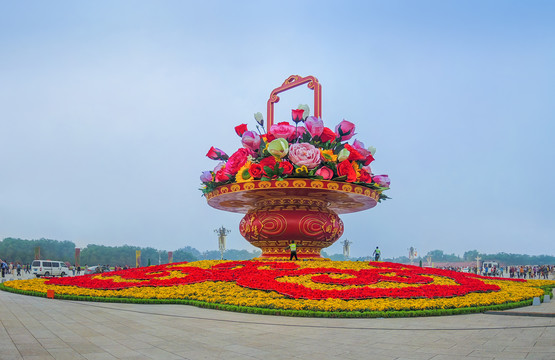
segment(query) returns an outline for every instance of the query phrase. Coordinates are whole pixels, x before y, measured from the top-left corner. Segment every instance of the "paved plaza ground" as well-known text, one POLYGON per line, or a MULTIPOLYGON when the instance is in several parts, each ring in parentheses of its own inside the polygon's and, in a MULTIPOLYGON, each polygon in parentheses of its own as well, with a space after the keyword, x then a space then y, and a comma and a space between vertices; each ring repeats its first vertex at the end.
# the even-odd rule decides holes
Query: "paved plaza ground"
POLYGON ((488 314, 481 314, 418 318, 384 319, 334 319, 278 317, 217 311, 182 305, 151 305, 83 302, 41 298, 14 294, 0 291, 0 359, 87 359, 91 360, 110 359, 354 359, 435 359, 555 359, 555 300, 541 305, 488 314))

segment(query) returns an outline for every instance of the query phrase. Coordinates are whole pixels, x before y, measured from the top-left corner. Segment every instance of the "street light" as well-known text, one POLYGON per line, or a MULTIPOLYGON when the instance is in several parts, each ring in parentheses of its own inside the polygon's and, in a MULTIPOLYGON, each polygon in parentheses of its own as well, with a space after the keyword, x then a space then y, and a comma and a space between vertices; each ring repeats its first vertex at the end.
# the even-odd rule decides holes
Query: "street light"
POLYGON ((219 250, 221 254, 221 260, 223 260, 223 255, 226 249, 226 237, 230 232, 230 230, 225 228, 222 224, 222 227, 213 231, 218 234, 219 250))

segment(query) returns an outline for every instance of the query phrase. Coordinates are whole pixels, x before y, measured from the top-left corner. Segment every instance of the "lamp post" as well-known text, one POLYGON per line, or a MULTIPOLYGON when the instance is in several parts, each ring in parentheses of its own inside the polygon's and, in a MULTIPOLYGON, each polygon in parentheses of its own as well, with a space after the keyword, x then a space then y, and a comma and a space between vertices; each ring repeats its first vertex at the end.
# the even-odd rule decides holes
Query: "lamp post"
POLYGON ((347 239, 346 239, 342 242, 343 246, 343 255, 347 261, 350 255, 350 244, 352 244, 352 241, 350 241, 347 239))
POLYGON ((221 260, 223 260, 223 255, 226 249, 226 237, 230 232, 230 230, 225 228, 222 224, 222 227, 213 231, 218 234, 219 250, 221 254, 221 260))
POLYGON ((476 273, 477 275, 480 271, 481 273, 480 268, 479 261, 483 258, 479 257, 481 256, 477 256, 476 259, 476 273))

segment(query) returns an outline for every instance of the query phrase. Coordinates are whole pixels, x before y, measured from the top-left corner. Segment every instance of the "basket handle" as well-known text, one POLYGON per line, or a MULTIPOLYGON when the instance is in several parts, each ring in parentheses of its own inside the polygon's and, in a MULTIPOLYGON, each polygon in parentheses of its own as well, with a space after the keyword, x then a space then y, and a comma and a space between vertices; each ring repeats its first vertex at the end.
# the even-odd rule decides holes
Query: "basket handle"
POLYGON ((281 86, 272 90, 270 97, 267 103, 267 125, 266 131, 269 132, 270 128, 273 124, 274 116, 274 103, 278 103, 280 99, 277 94, 306 83, 308 88, 314 90, 314 116, 320 118, 321 118, 321 86, 317 79, 313 76, 301 77, 298 75, 291 75, 285 80, 281 86))

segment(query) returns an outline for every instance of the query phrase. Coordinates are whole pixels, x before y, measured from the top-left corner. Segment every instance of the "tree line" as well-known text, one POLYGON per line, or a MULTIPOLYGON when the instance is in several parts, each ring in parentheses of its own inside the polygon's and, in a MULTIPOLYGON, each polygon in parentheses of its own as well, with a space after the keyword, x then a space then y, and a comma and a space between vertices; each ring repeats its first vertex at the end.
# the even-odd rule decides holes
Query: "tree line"
MULTIPOLYGON (((440 250, 431 250, 424 256, 417 257, 412 261, 417 264, 421 261, 426 264, 429 256, 432 262, 447 262, 451 263, 476 261, 476 257, 480 257, 480 261, 496 261, 504 265, 551 265, 555 264, 555 256, 549 255, 537 255, 515 254, 501 252, 494 254, 481 253, 477 250, 470 250, 465 252, 462 257, 455 254, 447 254, 440 250)), ((382 261, 386 261, 409 264, 410 259, 406 256, 383 258, 382 261)), ((346 260, 342 254, 336 254, 331 256, 325 255, 332 260, 346 260)), ((360 257, 358 258, 350 258, 350 260, 357 261, 366 261, 370 259, 369 257, 360 257)))
MULTIPOLYGON (((10 262, 26 264, 30 264, 35 258, 35 248, 40 247, 40 258, 64 261, 75 264, 75 244, 70 241, 62 241, 47 239, 30 240, 15 238, 5 238, 0 243, 0 259, 10 262)), ((135 267, 136 251, 141 250, 141 265, 146 266, 150 261, 151 265, 168 263, 168 252, 164 250, 158 250, 151 247, 142 247, 126 245, 120 246, 109 246, 90 244, 80 250, 80 266, 104 264, 135 267)), ((194 248, 187 246, 173 251, 173 262, 204 260, 218 260, 222 257, 219 251, 201 252, 194 248)), ((230 260, 246 260, 259 256, 261 252, 229 249, 224 254, 224 258, 230 260)))
MULTIPOLYGON (((16 263, 29 264, 34 260, 35 248, 40 247, 40 258, 66 261, 74 265, 75 260, 75 244, 70 241, 61 241, 48 239, 28 240, 16 238, 5 238, 0 243, 0 259, 16 263)), ((160 263, 164 264, 168 263, 168 252, 164 250, 158 250, 151 247, 144 248, 129 245, 117 246, 109 246, 89 244, 80 251, 80 264, 91 266, 101 264, 135 266, 135 255, 137 250, 141 250, 141 266, 147 266, 149 261, 152 265, 160 263)), ((453 263, 467 261, 476 261, 476 257, 480 257, 482 261, 496 261, 505 265, 538 265, 555 264, 555 256, 549 255, 537 255, 511 254, 503 252, 492 254, 481 253, 476 250, 470 250, 465 252, 462 257, 454 254, 447 254, 440 250, 432 250, 425 255, 414 259, 414 263, 425 262, 430 255, 432 262, 449 262, 453 263)), ((205 260, 217 260, 221 259, 221 253, 217 250, 202 252, 190 246, 186 246, 173 251, 173 262, 205 260)), ((229 249, 224 254, 224 260, 247 260, 257 257, 262 253, 258 250, 253 251, 229 249)), ((338 261, 347 260, 342 254, 336 254, 328 255, 325 251, 321 251, 323 257, 338 261)), ((385 258, 381 260, 402 263, 409 263, 409 258, 405 256, 385 258)), ((369 257, 348 258, 354 261, 368 261, 369 257)))

